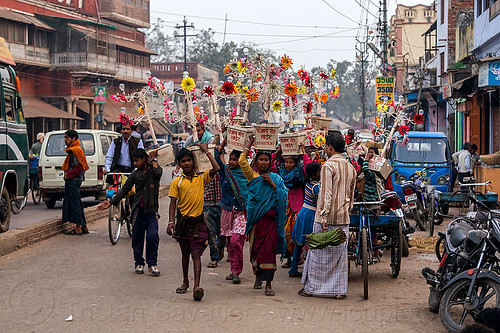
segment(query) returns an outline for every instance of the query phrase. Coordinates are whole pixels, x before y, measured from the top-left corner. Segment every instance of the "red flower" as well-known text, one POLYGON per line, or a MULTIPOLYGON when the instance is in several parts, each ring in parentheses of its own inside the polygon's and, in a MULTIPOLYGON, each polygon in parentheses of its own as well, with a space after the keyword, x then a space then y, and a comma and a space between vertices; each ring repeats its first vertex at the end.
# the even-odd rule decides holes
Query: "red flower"
POLYGON ((322 72, 321 71, 319 75, 321 79, 326 80, 330 77, 326 74, 322 72))
POLYGON ((423 124, 425 121, 425 117, 424 115, 416 114, 413 118, 413 122, 416 124, 423 124))
POLYGON ((120 114, 119 117, 120 122, 124 125, 133 125, 133 122, 128 115, 124 114, 120 114))
POLYGON ((312 81, 310 76, 306 76, 303 80, 305 86, 311 88, 312 86, 312 81))
POLYGON ((403 125, 399 126, 399 134, 402 135, 406 135, 409 131, 409 127, 406 125, 403 125))
POLYGON ((235 90, 235 87, 233 83, 231 82, 225 82, 222 86, 221 90, 227 95, 231 95, 234 94, 235 90))
POLYGON ((303 105, 304 109, 305 112, 307 113, 311 113, 313 108, 313 104, 312 102, 308 102, 303 105))
POLYGON ((375 136, 380 136, 382 134, 382 130, 378 128, 373 128, 372 130, 372 134, 375 136))
POLYGON ((345 134, 343 136, 346 144, 349 145, 351 142, 351 137, 349 135, 345 134))
POLYGON ((214 94, 214 91, 212 87, 210 86, 208 86, 204 88, 203 93, 203 94, 207 94, 209 98, 210 97, 214 94))

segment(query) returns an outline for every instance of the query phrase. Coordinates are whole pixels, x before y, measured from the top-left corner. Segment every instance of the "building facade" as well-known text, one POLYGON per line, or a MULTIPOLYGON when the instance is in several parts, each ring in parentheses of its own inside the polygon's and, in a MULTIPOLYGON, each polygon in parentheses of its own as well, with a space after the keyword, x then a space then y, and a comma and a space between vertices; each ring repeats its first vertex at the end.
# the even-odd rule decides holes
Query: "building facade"
POLYGON ((117 86, 121 83, 125 83, 127 91, 133 91, 143 86, 147 80, 146 72, 150 71, 150 56, 153 52, 144 47, 145 35, 138 28, 149 28, 149 0, 136 0, 132 1, 110 0, 85 1, 81 0, 0 0, 0 35, 6 39, 17 66, 16 70, 21 82, 21 91, 31 142, 37 132, 71 128, 99 128, 114 129, 119 120, 120 106, 111 100, 110 95, 118 90, 117 86), (109 94, 104 104, 95 104, 96 87, 105 87, 109 94))

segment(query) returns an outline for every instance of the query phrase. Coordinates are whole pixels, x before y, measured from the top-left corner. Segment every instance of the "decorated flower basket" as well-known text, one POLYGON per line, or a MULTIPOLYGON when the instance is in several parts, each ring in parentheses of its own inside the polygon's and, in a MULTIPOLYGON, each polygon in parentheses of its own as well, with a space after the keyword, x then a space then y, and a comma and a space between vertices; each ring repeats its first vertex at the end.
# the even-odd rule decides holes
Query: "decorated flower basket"
POLYGON ((175 156, 172 145, 170 144, 165 144, 158 148, 158 155, 157 157, 159 166, 163 167, 172 164, 175 160, 175 156))
POLYGON ((317 116, 312 116, 311 119, 311 123, 313 127, 314 128, 318 130, 323 130, 328 131, 329 128, 332 120, 332 118, 317 116))
MULTIPOLYGON (((211 163, 207 155, 197 146, 192 146, 187 148, 193 152, 195 163, 195 173, 201 173, 207 170, 210 170, 212 167, 211 163)), ((215 145, 211 144, 209 146, 209 151, 212 152, 214 151, 215 145)))
POLYGON ((276 149, 278 136, 279 126, 270 124, 254 124, 255 132, 255 141, 254 145, 257 150, 272 150, 276 149))
POLYGON ((250 137, 254 134, 254 128, 250 126, 245 126, 231 125, 227 127, 227 147, 232 150, 243 151, 250 141, 250 137))
POLYGON ((300 144, 304 143, 306 137, 306 133, 288 133, 284 134, 279 134, 279 138, 283 156, 296 155, 302 155, 300 144))

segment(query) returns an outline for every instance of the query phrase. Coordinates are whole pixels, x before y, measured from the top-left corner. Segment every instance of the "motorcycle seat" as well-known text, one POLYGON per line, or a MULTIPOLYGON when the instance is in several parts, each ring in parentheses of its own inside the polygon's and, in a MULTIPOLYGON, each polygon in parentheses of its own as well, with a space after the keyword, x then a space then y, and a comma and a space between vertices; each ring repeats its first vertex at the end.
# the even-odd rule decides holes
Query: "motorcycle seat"
POLYGON ((463 223, 459 223, 453 227, 450 233, 449 238, 451 245, 456 248, 457 247, 465 240, 468 234, 468 232, 474 229, 471 225, 463 223))

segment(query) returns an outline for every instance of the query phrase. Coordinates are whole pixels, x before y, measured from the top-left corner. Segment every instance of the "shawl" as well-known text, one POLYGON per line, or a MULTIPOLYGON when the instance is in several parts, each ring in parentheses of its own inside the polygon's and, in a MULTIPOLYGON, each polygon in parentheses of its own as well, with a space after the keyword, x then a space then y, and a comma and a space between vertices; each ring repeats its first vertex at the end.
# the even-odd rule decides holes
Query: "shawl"
POLYGON ((299 187, 303 186, 305 181, 304 176, 303 168, 301 164, 290 171, 288 171, 282 167, 278 167, 277 170, 278 175, 282 178, 285 186, 289 189, 299 188, 299 187))
POLYGON ((82 150, 80 141, 78 139, 69 144, 71 145, 64 150, 68 153, 64 161, 61 169, 64 171, 68 171, 69 167, 69 153, 72 152, 80 163, 81 163, 84 171, 88 170, 89 169, 84 152, 82 150))
POLYGON ((284 254, 286 251, 286 244, 284 238, 284 228, 286 217, 286 211, 288 195, 288 190, 285 186, 282 178, 278 175, 274 173, 269 173, 269 175, 276 186, 276 190, 273 190, 260 176, 254 178, 248 182, 247 215, 247 222, 246 233, 248 234, 253 226, 271 209, 275 209, 276 213, 278 238, 277 254, 284 254))
POLYGON ((207 145, 213 136, 214 138, 214 135, 207 130, 206 129, 201 139, 200 138, 198 143, 205 144, 203 143, 207 143, 207 145))
POLYGON ((247 179, 240 168, 232 170, 229 166, 225 166, 224 169, 225 175, 234 193, 235 198, 243 209, 246 209, 246 204, 248 192, 247 185, 247 179))

